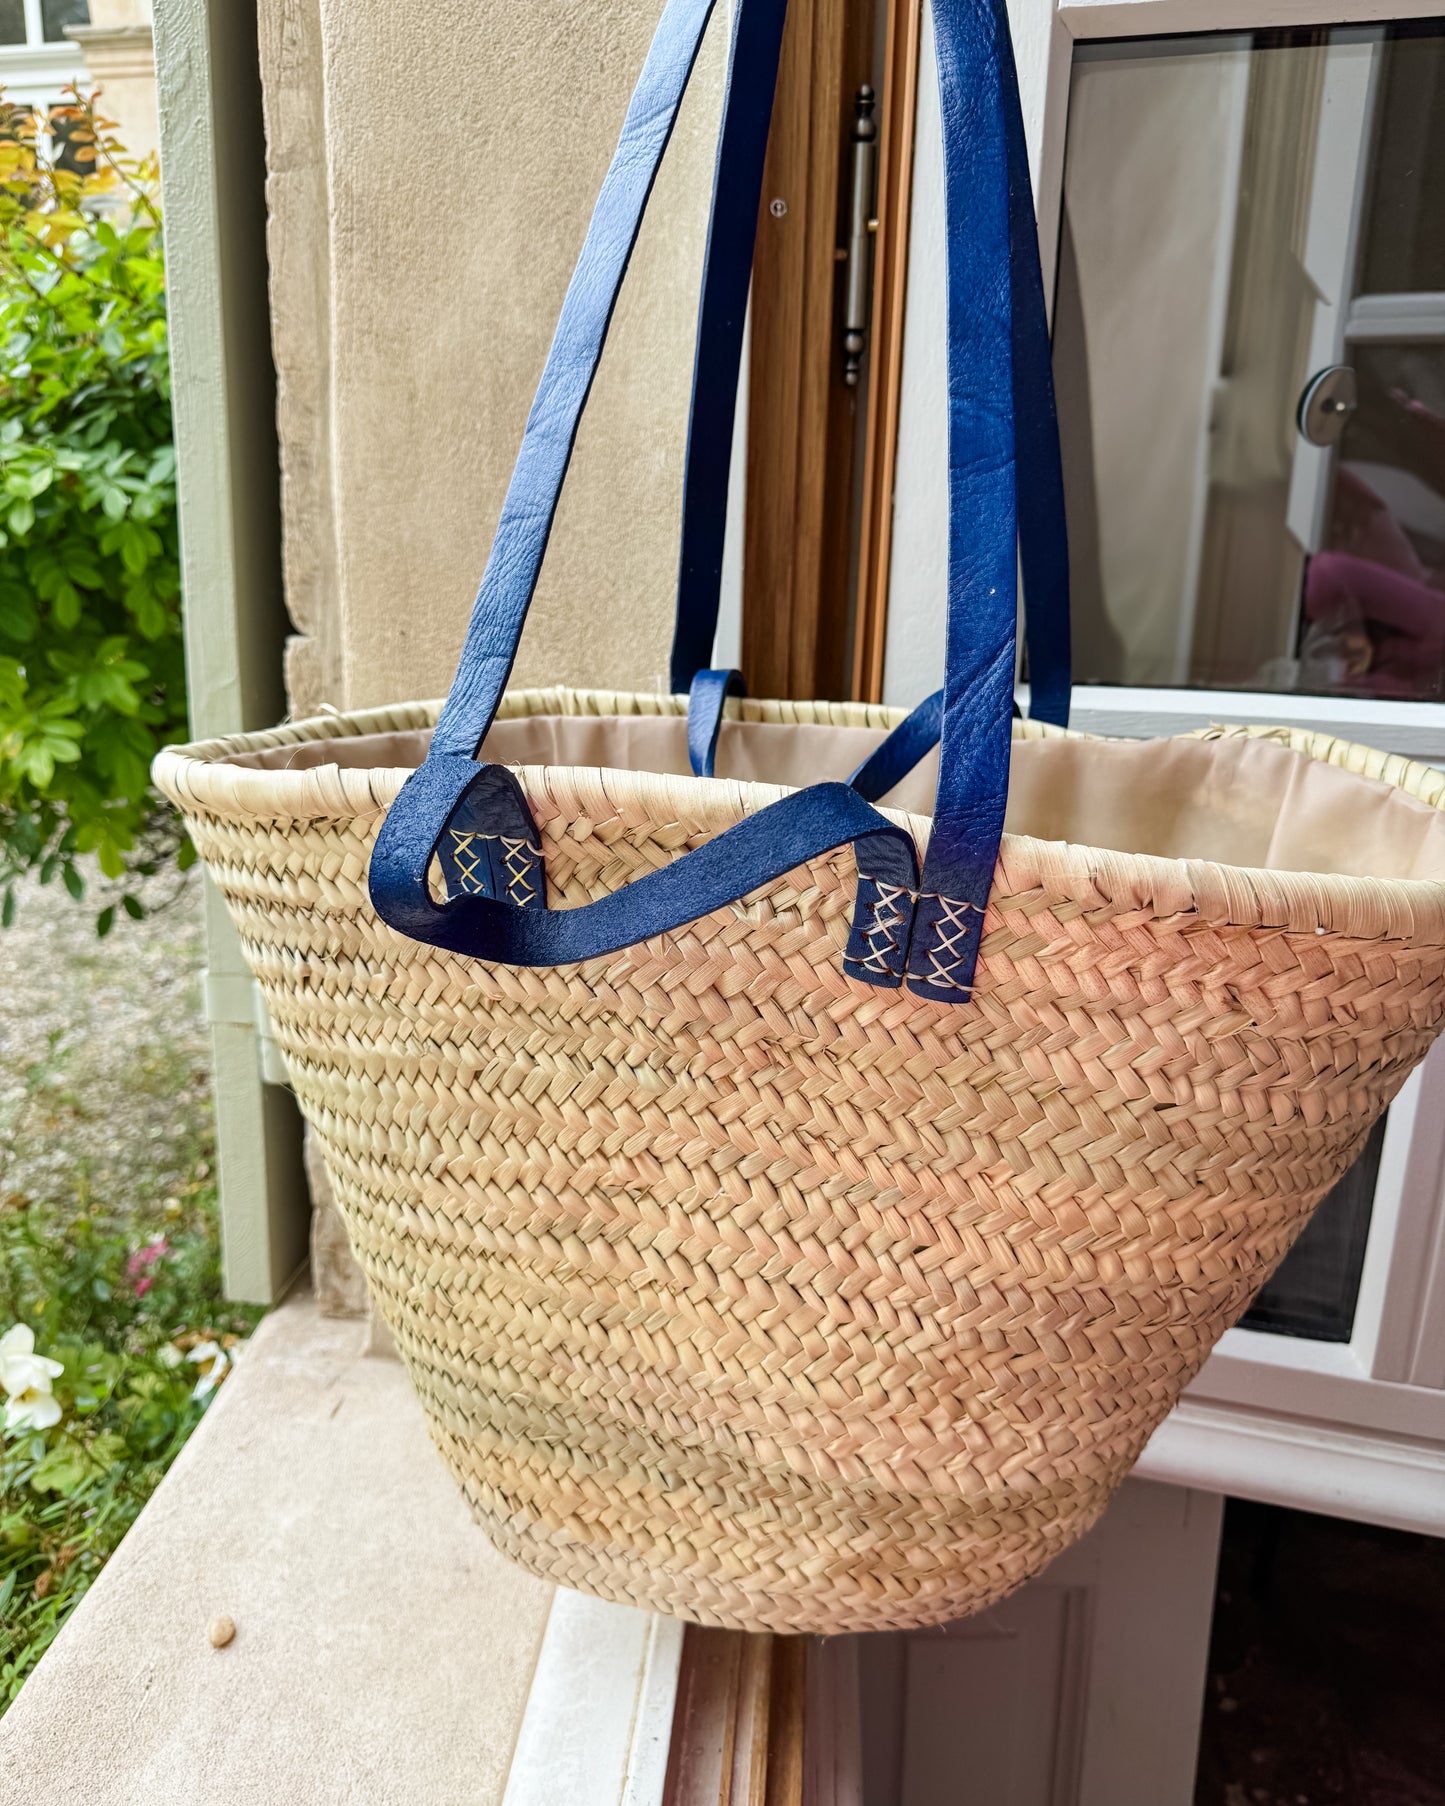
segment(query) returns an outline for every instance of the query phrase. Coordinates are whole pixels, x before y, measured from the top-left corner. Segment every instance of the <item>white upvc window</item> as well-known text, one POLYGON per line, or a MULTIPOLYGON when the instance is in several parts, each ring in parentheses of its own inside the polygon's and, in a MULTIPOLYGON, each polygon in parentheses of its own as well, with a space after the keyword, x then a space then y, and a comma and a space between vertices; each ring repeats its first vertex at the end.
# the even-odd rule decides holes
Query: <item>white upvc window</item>
POLYGON ((79 46, 64 34, 68 26, 89 24, 88 0, 0 0, 0 87, 7 101, 44 109, 61 101, 67 86, 85 78, 85 65, 79 46))
MULTIPOLYGON (((1075 665, 1072 726, 1104 734, 1165 735, 1225 720, 1302 725, 1445 766, 1445 154, 1445 3, 1394 9, 1366 0, 1010 0, 1053 326, 1073 553, 1075 665)), ((1243 1328, 1230 1331, 1140 1465, 1143 1474, 1445 1533, 1445 1049, 1438 1049, 1400 1094, 1360 1160, 1243 1328)), ((884 699, 915 703, 942 664, 947 496, 942 167, 931 37, 926 31, 919 101, 884 699)))

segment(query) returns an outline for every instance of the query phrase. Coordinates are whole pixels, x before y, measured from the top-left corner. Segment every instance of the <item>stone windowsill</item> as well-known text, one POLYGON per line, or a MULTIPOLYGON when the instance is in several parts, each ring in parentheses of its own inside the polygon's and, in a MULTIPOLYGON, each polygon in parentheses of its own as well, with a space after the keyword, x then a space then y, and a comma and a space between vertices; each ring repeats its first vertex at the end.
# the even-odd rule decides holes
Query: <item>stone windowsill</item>
POLYGON ((308 1295, 290 1300, 264 1322, 203 1424, 0 1725, 0 1796, 38 1806, 267 1805, 347 1801, 369 1806, 488 1806, 502 1800, 544 1635, 554 1589, 510 1566, 489 1547, 431 1445, 401 1363, 366 1357, 366 1322, 326 1320, 308 1295), (228 1648, 212 1649, 207 1626, 221 1613, 233 1617, 238 1632, 228 1648))

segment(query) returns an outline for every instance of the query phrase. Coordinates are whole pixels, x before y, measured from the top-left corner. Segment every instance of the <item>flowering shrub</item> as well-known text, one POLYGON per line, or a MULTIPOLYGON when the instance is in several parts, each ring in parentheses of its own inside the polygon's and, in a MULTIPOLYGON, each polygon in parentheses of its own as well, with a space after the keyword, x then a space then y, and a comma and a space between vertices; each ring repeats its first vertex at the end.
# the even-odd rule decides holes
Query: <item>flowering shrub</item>
MULTIPOLYGON (((47 883, 58 875, 77 899, 84 893, 82 862, 92 856, 107 879, 119 881, 188 849, 149 786, 149 763, 161 745, 184 736, 186 717, 161 221, 155 165, 128 158, 91 102, 78 96, 52 115, 65 132, 64 158, 31 113, 9 106, 0 140, 0 888, 4 921, 14 916, 16 877, 34 868, 47 883)), ((127 888, 119 901, 133 915, 142 905, 127 888)), ((109 903, 97 918, 103 934, 115 918, 109 903)))
POLYGON ((190 1179, 173 1196, 103 1207, 92 1197, 4 1195, 5 1169, 27 1106, 51 1134, 63 1073, 53 1058, 35 1063, 26 1077, 28 1099, 0 1139, 0 1324, 8 1325, 0 1341, 0 1712, 10 1701, 144 1505, 229 1371, 258 1313, 221 1298, 214 1184, 206 1138, 198 1142, 190 1179))

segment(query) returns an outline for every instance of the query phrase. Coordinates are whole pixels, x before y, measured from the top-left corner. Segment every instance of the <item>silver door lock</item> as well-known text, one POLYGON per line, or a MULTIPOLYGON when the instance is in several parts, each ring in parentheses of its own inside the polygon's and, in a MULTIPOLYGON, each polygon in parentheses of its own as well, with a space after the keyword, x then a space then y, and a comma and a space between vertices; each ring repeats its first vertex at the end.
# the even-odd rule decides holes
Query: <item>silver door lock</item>
POLYGON ((1318 447, 1329 447, 1338 444, 1350 416, 1358 407, 1356 373, 1349 365, 1328 366, 1309 380, 1301 396, 1297 411, 1298 430, 1306 441, 1318 447))

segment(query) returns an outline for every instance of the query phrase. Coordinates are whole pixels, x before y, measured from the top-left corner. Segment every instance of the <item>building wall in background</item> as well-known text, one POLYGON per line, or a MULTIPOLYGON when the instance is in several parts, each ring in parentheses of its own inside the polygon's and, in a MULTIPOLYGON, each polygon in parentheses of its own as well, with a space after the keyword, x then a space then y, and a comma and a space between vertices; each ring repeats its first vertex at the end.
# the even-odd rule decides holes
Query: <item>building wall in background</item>
MULTIPOLYGON (((288 690, 293 714, 435 696, 446 691, 538 376, 599 186, 660 9, 655 0, 459 0, 448 6, 397 6, 393 0, 259 0, 266 119, 273 340, 278 374, 287 601, 297 632, 288 656, 288 690)), ((665 669, 673 598, 692 351, 725 47, 726 9, 720 7, 658 184, 585 421, 516 679, 653 688, 665 669)))
POLYGON ((152 29, 152 0, 89 0, 90 25, 72 27, 69 34, 81 48, 89 81, 103 90, 103 112, 116 121, 121 142, 137 156, 157 150, 159 135, 152 29))
POLYGON ((62 101, 70 84, 104 89, 103 113, 116 122, 121 142, 138 157, 155 151, 159 143, 151 0, 90 0, 88 24, 66 24, 64 19, 83 16, 79 8, 66 9, 57 18, 36 5, 26 7, 23 29, 17 16, 10 28, 20 41, 0 43, 0 87, 7 100, 46 110, 62 101))

